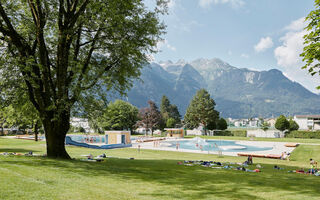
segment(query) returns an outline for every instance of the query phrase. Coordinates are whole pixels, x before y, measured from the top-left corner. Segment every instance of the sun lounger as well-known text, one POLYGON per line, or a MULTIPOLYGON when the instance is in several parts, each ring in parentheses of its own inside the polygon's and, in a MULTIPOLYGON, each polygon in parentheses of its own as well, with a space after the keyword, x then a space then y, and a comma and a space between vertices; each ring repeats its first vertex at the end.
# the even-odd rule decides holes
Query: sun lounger
POLYGON ((280 159, 281 159, 281 155, 268 154, 267 156, 266 154, 266 158, 280 159))
POLYGON ((284 145, 287 147, 295 147, 299 146, 299 143, 288 143, 284 145))
POLYGON ((257 154, 251 154, 241 153, 236 154, 239 156, 244 156, 248 157, 249 156, 256 157, 265 158, 266 156, 265 155, 257 154))

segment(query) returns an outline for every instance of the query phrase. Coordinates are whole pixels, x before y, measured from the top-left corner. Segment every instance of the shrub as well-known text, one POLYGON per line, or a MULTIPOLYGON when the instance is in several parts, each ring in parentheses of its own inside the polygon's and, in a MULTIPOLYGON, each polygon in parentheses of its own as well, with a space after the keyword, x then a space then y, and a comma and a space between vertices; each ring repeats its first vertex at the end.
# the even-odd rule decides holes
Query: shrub
POLYGON ((246 137, 247 135, 247 131, 245 130, 236 130, 232 131, 225 130, 221 131, 215 131, 214 134, 216 136, 231 136, 242 137, 246 137))
POLYGON ((230 132, 234 135, 232 136, 241 137, 246 137, 247 135, 247 131, 245 130, 234 130, 236 131, 232 131, 230 132))
POLYGON ((233 136, 231 132, 232 131, 228 131, 225 130, 221 131, 215 131, 214 134, 216 136, 233 136))
POLYGON ((291 131, 291 132, 285 135, 285 137, 292 138, 313 138, 320 139, 320 131, 291 131))
POLYGON ((79 127, 79 132, 84 133, 86 133, 86 131, 83 127, 79 127))

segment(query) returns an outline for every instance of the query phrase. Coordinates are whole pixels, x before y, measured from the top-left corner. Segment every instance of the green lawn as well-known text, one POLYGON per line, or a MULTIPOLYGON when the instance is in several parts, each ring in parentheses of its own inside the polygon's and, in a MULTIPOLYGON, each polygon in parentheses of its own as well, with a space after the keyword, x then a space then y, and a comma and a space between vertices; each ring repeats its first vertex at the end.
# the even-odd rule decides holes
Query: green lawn
MULTIPOLYGON (((225 156, 221 158, 214 155, 173 152, 144 150, 139 153, 134 149, 97 150, 74 147, 66 147, 72 157, 79 158, 84 154, 90 153, 97 155, 105 152, 110 156, 115 156, 101 163, 84 162, 77 160, 68 161, 62 160, 55 160, 37 157, 13 156, 0 156, 0 199, 126 199, 320 199, 319 191, 320 177, 290 173, 286 171, 308 166, 308 161, 310 157, 320 161, 320 145, 301 145, 292 154, 292 162, 268 159, 254 159, 255 164, 260 163, 263 167, 261 173, 254 173, 222 169, 215 169, 198 166, 189 166, 177 165, 177 161, 188 160, 211 160, 223 162, 243 162, 246 158, 225 156), (285 170, 276 170, 272 169, 275 164, 285 168, 285 170), (128 160, 132 156, 135 160, 128 160)), ((45 142, 38 142, 22 140, 0 138, 0 152, 24 152, 32 151, 40 155, 45 152, 45 142)))

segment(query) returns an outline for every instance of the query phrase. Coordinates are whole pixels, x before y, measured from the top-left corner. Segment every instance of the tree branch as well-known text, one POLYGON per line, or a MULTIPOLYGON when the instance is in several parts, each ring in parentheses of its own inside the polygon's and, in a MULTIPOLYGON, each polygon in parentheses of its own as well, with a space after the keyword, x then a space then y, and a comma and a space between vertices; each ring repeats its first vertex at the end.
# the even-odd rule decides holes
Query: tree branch
POLYGON ((76 6, 77 2, 79 1, 76 0, 75 2, 76 4, 73 5, 75 5, 72 10, 72 13, 74 13, 73 17, 70 20, 69 26, 70 28, 73 27, 79 17, 85 10, 87 5, 88 5, 89 1, 90 0, 84 0, 86 1, 82 4, 77 12, 75 12, 76 6))

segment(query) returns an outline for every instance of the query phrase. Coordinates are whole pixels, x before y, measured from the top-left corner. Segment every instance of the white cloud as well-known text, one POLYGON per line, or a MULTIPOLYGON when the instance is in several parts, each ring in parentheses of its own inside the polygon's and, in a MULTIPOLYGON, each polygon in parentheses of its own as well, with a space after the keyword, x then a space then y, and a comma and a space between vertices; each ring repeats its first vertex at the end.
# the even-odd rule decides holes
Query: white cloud
POLYGON ((290 31, 300 31, 306 27, 307 25, 306 21, 305 23, 305 18, 303 17, 301 18, 290 23, 291 24, 287 26, 283 29, 290 31))
POLYGON ((175 51, 176 51, 176 47, 175 47, 170 44, 169 43, 167 40, 161 40, 163 41, 159 41, 157 44, 157 49, 160 50, 164 47, 165 47, 170 50, 175 51))
POLYGON ((292 80, 300 83, 313 92, 319 92, 315 88, 320 85, 320 78, 317 76, 311 76, 308 71, 301 68, 304 64, 300 55, 302 53, 304 45, 304 41, 303 36, 308 32, 305 30, 303 30, 305 22, 301 18, 292 22, 287 26, 285 28, 287 31, 284 36, 280 38, 281 45, 277 47, 274 51, 274 55, 276 59, 279 66, 283 67, 285 75, 292 80))
POLYGON ((173 9, 176 5, 176 0, 170 0, 168 3, 168 7, 169 9, 173 9))
POLYGON ((271 48, 273 46, 273 42, 271 38, 269 37, 264 37, 266 38, 261 38, 258 44, 255 45, 254 48, 256 52, 262 52, 269 48, 271 48))
POLYGON ((187 21, 187 22, 180 20, 182 19, 176 18, 175 17, 175 22, 173 26, 171 27, 175 29, 175 31, 181 32, 183 33, 192 31, 192 29, 196 28, 203 27, 203 24, 202 24, 195 20, 187 21))
POLYGON ((243 53, 241 55, 242 58, 247 58, 245 59, 249 58, 249 55, 244 53, 243 53))
POLYGON ((304 30, 296 32, 290 32, 286 33, 286 35, 279 39, 282 43, 282 45, 278 47, 274 50, 274 54, 277 60, 277 64, 280 66, 287 67, 293 66, 297 64, 301 64, 302 65, 301 59, 299 55, 302 53, 304 40, 303 37, 307 32, 304 30))
POLYGON ((213 4, 230 4, 233 8, 237 8, 241 7, 246 3, 242 0, 199 0, 199 3, 200 7, 205 8, 207 8, 213 4))

